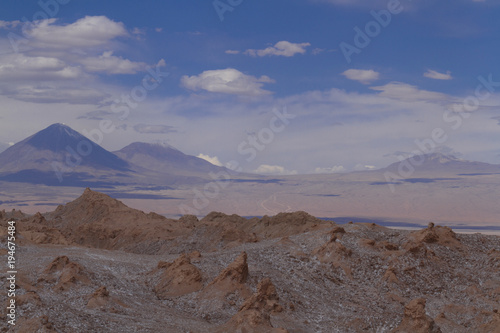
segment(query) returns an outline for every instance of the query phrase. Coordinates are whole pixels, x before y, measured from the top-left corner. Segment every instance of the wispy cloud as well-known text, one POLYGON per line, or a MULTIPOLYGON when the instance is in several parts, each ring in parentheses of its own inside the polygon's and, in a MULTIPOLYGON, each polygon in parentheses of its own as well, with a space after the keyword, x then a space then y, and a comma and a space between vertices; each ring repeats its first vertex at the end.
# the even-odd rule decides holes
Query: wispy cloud
POLYGON ((319 167, 315 168, 314 173, 321 174, 340 173, 346 171, 346 170, 343 166, 339 165, 335 165, 337 166, 329 167, 319 167))
POLYGON ((172 133, 177 132, 176 128, 172 126, 162 125, 154 125, 142 124, 138 124, 133 127, 136 132, 144 134, 146 133, 151 134, 159 134, 172 133))
POLYGON ((452 98, 444 94, 430 91, 422 90, 412 85, 400 82, 392 82, 382 86, 371 87, 369 88, 376 91, 380 91, 379 96, 385 97, 397 100, 410 101, 434 101, 451 102, 452 98))
POLYGON ((197 157, 205 160, 214 165, 219 166, 223 166, 223 165, 220 161, 217 156, 211 157, 211 156, 200 153, 197 157))
POLYGON ((26 23, 0 21, 0 28, 6 29, 17 37, 13 39, 12 48, 3 48, 0 58, 0 94, 25 101, 44 103, 54 103, 87 104, 102 103, 114 88, 110 88, 108 94, 102 89, 105 85, 100 79, 100 75, 131 74, 146 70, 147 64, 112 54, 119 49, 122 53, 124 49, 116 40, 120 38, 130 38, 130 34, 123 23, 114 21, 104 16, 87 16, 69 24, 59 24, 56 19, 49 19, 26 23))
POLYGON ((432 70, 429 69, 428 71, 423 74, 423 76, 431 79, 442 80, 452 80, 453 78, 450 71, 445 72, 447 73, 442 73, 432 70))
POLYGON ((144 71, 147 66, 147 64, 140 62, 135 62, 125 59, 121 57, 113 56, 113 51, 106 51, 101 55, 97 57, 90 57, 82 59, 79 62, 84 65, 86 70, 90 72, 103 72, 109 74, 134 74, 141 71, 144 71))
POLYGON ((274 56, 278 56, 291 57, 297 54, 306 54, 306 48, 312 44, 308 43, 294 43, 286 41, 281 41, 272 46, 268 47, 264 49, 249 49, 243 52, 244 54, 249 55, 255 57, 274 56))
POLYGON ((203 90, 210 92, 217 93, 254 96, 265 95, 271 94, 272 92, 262 89, 263 83, 274 83, 275 81, 264 75, 259 78, 249 75, 247 75, 233 68, 228 68, 226 69, 205 71, 198 75, 190 76, 183 76, 181 79, 181 84, 186 88, 194 91, 203 90))
POLYGON ((357 81, 364 84, 369 84, 374 81, 379 79, 379 75, 381 74, 373 70, 364 70, 354 69, 350 69, 343 72, 342 75, 351 80, 357 81))
POLYGON ((294 171, 287 170, 285 167, 277 165, 272 165, 262 164, 255 170, 254 171, 255 173, 269 175, 292 175, 297 174, 297 171, 293 170, 294 171))

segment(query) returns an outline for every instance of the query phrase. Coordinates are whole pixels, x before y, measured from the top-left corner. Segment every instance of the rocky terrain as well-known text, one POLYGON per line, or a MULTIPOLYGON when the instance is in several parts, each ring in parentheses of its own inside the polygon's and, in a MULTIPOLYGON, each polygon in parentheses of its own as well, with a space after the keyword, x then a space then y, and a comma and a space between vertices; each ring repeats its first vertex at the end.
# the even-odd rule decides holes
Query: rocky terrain
POLYGON ((338 224, 318 219, 304 212, 282 213, 269 217, 247 219, 239 216, 213 212, 200 219, 189 214, 176 220, 130 208, 121 202, 101 193, 87 189, 79 198, 48 213, 27 215, 17 210, 0 211, 0 253, 6 259, 7 220, 17 220, 17 265, 16 292, 17 322, 14 327, 7 324, 7 276, 2 271, 1 284, 2 301, 0 332, 326 332, 500 332, 500 237, 481 234, 457 234, 450 228, 429 223, 428 227, 415 231, 390 229, 374 224, 358 223, 338 224))

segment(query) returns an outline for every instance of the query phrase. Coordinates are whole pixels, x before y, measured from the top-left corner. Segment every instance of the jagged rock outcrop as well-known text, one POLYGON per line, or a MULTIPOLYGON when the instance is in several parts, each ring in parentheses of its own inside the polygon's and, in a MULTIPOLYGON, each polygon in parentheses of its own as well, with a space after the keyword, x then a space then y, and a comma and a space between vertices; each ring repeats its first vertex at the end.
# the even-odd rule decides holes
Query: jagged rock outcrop
POLYGON ((285 328, 274 328, 271 323, 270 319, 270 315, 282 312, 283 308, 279 303, 279 298, 274 285, 269 278, 265 278, 258 284, 256 293, 246 300, 237 314, 232 317, 227 323, 223 325, 216 331, 217 333, 234 332, 263 333, 284 333, 288 332, 285 328))
POLYGON ((225 294, 227 294, 243 288, 247 280, 249 272, 248 268, 247 259, 247 252, 243 252, 230 264, 206 287, 204 291, 217 290, 225 294))
POLYGON ((87 305, 88 308, 100 308, 106 306, 109 302, 110 299, 109 294, 106 287, 105 286, 101 286, 93 293, 88 302, 87 305))
POLYGON ((420 299, 415 299, 409 302, 405 307, 404 313, 402 321, 398 327, 391 332, 395 333, 441 333, 441 329, 436 325, 433 319, 426 314, 425 308, 426 300, 422 298, 418 298, 420 299))
POLYGON ((166 299, 185 295, 200 290, 203 286, 201 273, 197 267, 192 264, 188 255, 183 254, 172 263, 160 262, 157 269, 162 271, 159 282, 154 287, 154 291, 159 299, 166 299))
POLYGON ((65 291, 79 283, 88 284, 90 281, 84 268, 80 264, 70 261, 67 256, 59 256, 50 263, 43 272, 41 277, 38 280, 38 282, 46 282, 54 285, 53 289, 59 291, 65 291))
POLYGON ((430 222, 427 228, 410 233, 408 237, 410 240, 408 244, 404 247, 410 247, 414 244, 419 244, 426 243, 431 244, 436 243, 445 246, 456 248, 460 248, 461 244, 457 237, 456 233, 453 232, 451 228, 444 226, 435 226, 434 223, 430 222))
POLYGON ((342 244, 337 237, 336 233, 329 235, 330 239, 325 243, 319 247, 313 250, 312 254, 317 257, 320 262, 325 264, 329 264, 332 268, 341 268, 348 277, 352 279, 352 270, 348 262, 348 258, 352 255, 352 251, 342 244))
POLYGON ((117 298, 112 296, 111 296, 109 292, 105 286, 101 286, 96 290, 94 292, 89 298, 87 304, 87 309, 92 309, 114 313, 118 313, 122 312, 124 308, 128 308, 129 306, 117 298))

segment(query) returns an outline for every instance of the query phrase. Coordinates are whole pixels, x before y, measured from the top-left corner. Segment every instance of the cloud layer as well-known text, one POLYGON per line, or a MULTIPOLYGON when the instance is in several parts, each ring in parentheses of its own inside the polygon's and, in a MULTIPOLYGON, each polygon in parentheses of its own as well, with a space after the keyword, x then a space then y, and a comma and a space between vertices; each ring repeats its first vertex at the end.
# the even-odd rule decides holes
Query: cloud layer
POLYGON ((373 70, 364 70, 354 69, 350 69, 343 72, 342 75, 351 80, 357 81, 364 84, 369 84, 374 81, 379 79, 379 75, 381 74, 373 70))
POLYGON ((198 75, 190 76, 185 75, 181 79, 181 84, 186 88, 194 91, 203 90, 214 93, 216 93, 255 96, 272 94, 270 93, 272 92, 262 89, 263 83, 274 83, 275 81, 264 75, 259 78, 249 75, 247 75, 233 68, 228 68, 226 69, 205 71, 198 75))
POLYGON ((95 104, 108 98, 114 89, 109 86, 109 93, 105 93, 99 75, 134 74, 146 70, 147 64, 131 60, 113 53, 124 50, 118 40, 127 39, 131 37, 123 23, 114 21, 104 16, 86 16, 70 24, 58 24, 57 19, 48 19, 35 22, 1 21, 0 28, 7 31, 8 39, 0 40, 3 53, 0 54, 0 93, 19 100, 42 103, 66 102, 72 104, 95 104))
POLYGON ((254 49, 249 49, 243 52, 248 55, 255 57, 274 56, 278 56, 291 57, 297 54, 302 54, 306 53, 306 48, 312 44, 308 43, 294 43, 286 41, 280 41, 273 46, 258 50, 254 49))
POLYGON ((441 73, 433 70, 429 70, 423 74, 423 76, 429 78, 439 80, 452 80, 453 78, 450 71, 447 71, 447 73, 441 73))

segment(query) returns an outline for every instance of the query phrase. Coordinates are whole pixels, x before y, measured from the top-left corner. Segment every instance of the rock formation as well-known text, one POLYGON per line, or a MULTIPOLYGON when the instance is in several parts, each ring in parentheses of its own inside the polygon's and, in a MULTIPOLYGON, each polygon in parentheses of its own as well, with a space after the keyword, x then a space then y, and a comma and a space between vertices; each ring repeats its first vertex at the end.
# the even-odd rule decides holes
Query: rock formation
POLYGON ((415 299, 408 303, 405 307, 403 319, 399 326, 391 332, 398 333, 405 333, 409 332, 416 333, 441 333, 440 327, 437 327, 433 319, 426 314, 425 308, 426 300, 422 298, 418 298, 420 299, 415 299))
POLYGON ((166 299, 185 295, 199 290, 203 287, 202 280, 202 276, 198 268, 191 263, 189 256, 183 254, 172 263, 162 262, 159 263, 157 269, 162 271, 159 282, 154 287, 154 291, 159 299, 166 299))

